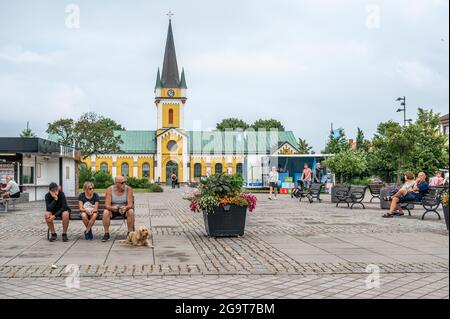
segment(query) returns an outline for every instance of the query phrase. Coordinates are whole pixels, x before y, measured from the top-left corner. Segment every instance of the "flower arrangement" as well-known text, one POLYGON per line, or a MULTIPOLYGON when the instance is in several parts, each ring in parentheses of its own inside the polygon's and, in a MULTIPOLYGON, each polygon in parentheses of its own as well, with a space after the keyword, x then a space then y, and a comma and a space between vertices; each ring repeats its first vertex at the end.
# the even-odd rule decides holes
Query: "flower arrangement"
POLYGON ((249 211, 253 212, 256 207, 257 198, 251 194, 242 192, 243 178, 238 175, 236 176, 224 174, 217 175, 213 175, 201 182, 200 186, 191 194, 189 194, 184 198, 190 201, 190 211, 197 212, 203 211, 209 213, 214 211, 214 208, 221 206, 225 207, 232 205, 240 206, 242 207, 247 206, 249 211))
POLYGON ((441 201, 443 206, 448 206, 449 204, 449 194, 448 190, 447 190, 443 192, 441 197, 441 201))

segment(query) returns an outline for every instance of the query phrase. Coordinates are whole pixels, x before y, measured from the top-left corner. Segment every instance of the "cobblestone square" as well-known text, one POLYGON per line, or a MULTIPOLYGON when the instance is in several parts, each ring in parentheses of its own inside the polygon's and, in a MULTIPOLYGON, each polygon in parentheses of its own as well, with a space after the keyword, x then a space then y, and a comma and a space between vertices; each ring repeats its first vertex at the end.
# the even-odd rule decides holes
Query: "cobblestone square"
MULTIPOLYGON (((161 194, 136 194, 136 226, 145 225, 150 227, 154 249, 127 246, 119 241, 126 236, 126 226, 120 221, 112 221, 111 242, 102 243, 103 228, 100 220, 94 227, 94 241, 84 241, 82 221, 71 221, 69 232, 70 241, 50 243, 46 240, 46 226, 43 219, 43 203, 24 204, 7 213, 0 213, 0 298, 9 298, 252 298, 448 298, 449 244, 445 222, 431 214, 422 222, 420 208, 416 208, 412 216, 384 220, 378 203, 367 203, 367 209, 336 208, 326 194, 322 203, 302 203, 285 195, 277 201, 269 201, 266 195, 258 195, 258 206, 255 212, 249 214, 245 236, 240 238, 207 238, 202 216, 189 212, 188 203, 182 199, 184 190, 167 190, 161 194), (372 287, 369 280, 378 274, 365 271, 369 265, 379 271, 379 287, 372 287), (73 285, 73 272, 66 272, 67 266, 74 264, 79 270, 79 285, 73 285)), ((59 223, 57 229, 60 235, 61 227, 59 223)))

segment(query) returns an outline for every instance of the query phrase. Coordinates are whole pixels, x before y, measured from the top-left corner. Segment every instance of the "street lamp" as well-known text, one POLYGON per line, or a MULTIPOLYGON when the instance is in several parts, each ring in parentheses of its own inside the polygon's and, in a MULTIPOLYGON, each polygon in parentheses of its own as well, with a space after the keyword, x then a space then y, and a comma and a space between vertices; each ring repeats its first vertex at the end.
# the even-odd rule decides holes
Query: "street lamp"
POLYGON ((402 102, 399 104, 403 107, 401 108, 399 108, 396 112, 400 113, 401 112, 405 113, 404 114, 404 126, 408 125, 407 124, 407 122, 411 122, 413 120, 411 119, 406 119, 406 96, 402 97, 398 97, 396 101, 398 102, 402 102))

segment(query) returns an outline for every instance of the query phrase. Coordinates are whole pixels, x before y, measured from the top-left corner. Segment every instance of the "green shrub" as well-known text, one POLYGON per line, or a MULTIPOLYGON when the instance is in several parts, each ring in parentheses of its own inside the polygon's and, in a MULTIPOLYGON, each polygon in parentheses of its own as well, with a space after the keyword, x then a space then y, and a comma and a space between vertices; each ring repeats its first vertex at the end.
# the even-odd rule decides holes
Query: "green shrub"
POLYGON ((114 184, 112 176, 109 173, 105 172, 99 171, 94 174, 94 182, 95 188, 100 189, 105 189, 109 187, 114 184))
POLYGON ((139 188, 139 180, 137 178, 133 177, 129 177, 127 181, 128 185, 133 188, 139 188))
POLYGON ((150 184, 149 180, 147 178, 143 178, 138 180, 138 188, 142 189, 146 189, 149 188, 150 184))
POLYGON ((79 165, 78 176, 79 187, 83 187, 84 183, 87 181, 94 182, 94 177, 92 172, 90 168, 89 168, 85 165, 79 165))
POLYGON ((148 189, 149 189, 150 192, 157 193, 161 193, 163 192, 163 188, 157 184, 156 183, 154 184, 150 184, 148 189))

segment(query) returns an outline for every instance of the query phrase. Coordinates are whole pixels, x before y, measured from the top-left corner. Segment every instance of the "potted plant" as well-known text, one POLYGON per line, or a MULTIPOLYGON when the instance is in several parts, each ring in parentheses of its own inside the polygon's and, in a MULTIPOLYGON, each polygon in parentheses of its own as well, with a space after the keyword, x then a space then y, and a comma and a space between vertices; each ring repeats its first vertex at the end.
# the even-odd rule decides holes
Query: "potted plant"
POLYGON ((190 202, 190 207, 192 212, 202 212, 204 217, 206 232, 211 237, 244 236, 245 228, 247 210, 251 212, 256 208, 256 197, 248 193, 242 192, 243 182, 243 178, 238 175, 236 176, 224 174, 213 175, 202 181, 198 189, 192 194, 186 197, 190 202))
POLYGON ((447 231, 449 228, 449 193, 447 189, 445 192, 443 192, 441 199, 443 207, 445 220, 446 221, 447 231))

